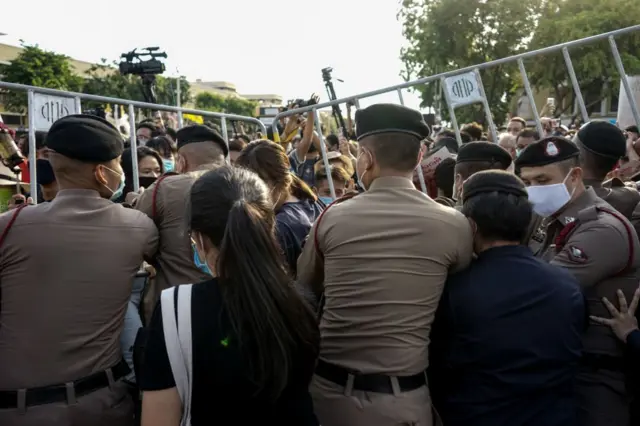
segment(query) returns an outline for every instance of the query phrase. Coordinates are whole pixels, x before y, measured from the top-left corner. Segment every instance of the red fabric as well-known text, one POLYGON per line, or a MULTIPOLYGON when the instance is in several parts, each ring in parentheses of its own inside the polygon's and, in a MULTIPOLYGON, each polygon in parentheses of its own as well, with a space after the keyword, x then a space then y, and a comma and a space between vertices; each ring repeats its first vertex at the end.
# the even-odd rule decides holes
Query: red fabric
POLYGON ((18 165, 21 171, 21 181, 25 183, 30 183, 30 174, 29 167, 27 161, 24 161, 18 165))
POLYGON ((577 220, 566 225, 561 231, 558 235, 555 240, 555 247, 556 253, 559 253, 564 247, 569 234, 575 228, 577 224, 577 220))

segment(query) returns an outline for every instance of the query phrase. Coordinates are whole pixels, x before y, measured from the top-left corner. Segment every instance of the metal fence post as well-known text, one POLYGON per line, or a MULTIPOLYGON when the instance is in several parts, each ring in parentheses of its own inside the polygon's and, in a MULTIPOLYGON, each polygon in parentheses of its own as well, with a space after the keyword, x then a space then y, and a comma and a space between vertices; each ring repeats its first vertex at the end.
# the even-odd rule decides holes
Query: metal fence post
POLYGON ((581 114, 584 123, 589 122, 589 117, 584 101, 574 68, 571 59, 569 52, 567 47, 563 47, 562 51, 564 59, 572 84, 576 98, 581 114))
POLYGON ((457 120, 455 114, 455 109, 452 103, 448 92, 446 86, 445 78, 444 75, 441 79, 441 83, 443 90, 444 96, 449 110, 450 120, 455 132, 459 147, 462 145, 462 140, 457 120))
POLYGON ((128 108, 129 122, 131 130, 130 131, 130 139, 131 159, 132 163, 133 185, 133 191, 139 191, 139 170, 138 166, 137 145, 136 129, 135 116, 135 109, 133 105, 129 103, 128 108))
POLYGON ((613 36, 609 36, 609 42, 616 66, 620 75, 623 86, 628 99, 631 111, 637 126, 640 127, 640 114, 638 110, 638 106, 635 99, 633 92, 629 84, 628 78, 624 69, 620 55, 618 50, 617 45, 613 36))
POLYGON ((493 120, 492 115, 486 94, 483 84, 481 76, 478 67, 474 71, 478 85, 479 90, 482 97, 482 101, 483 107, 490 131, 493 137, 494 143, 498 144, 498 135, 493 120))
POLYGON ((537 130, 540 136, 544 135, 543 129, 538 111, 536 106, 534 97, 526 71, 522 58, 517 61, 519 67, 526 93, 530 104, 532 108, 537 130))
POLYGON ((36 159, 37 151, 36 142, 35 113, 35 94, 33 90, 28 90, 27 94, 28 106, 28 121, 29 125, 28 132, 28 137, 29 153, 28 157, 30 178, 29 192, 34 204, 38 203, 37 197, 38 191, 36 159))
POLYGON ((314 116, 315 123, 316 129, 320 143, 320 148, 324 166, 326 171, 331 196, 335 201, 336 196, 334 184, 331 173, 331 167, 327 156, 327 152, 325 144, 324 137, 322 133, 321 125, 318 112, 315 108, 311 111, 314 116))
POLYGON ((402 92, 402 89, 397 89, 397 91, 399 99, 400 104, 404 106, 405 105, 402 92))
POLYGON ((82 110, 81 101, 80 97, 76 96, 74 99, 76 114, 82 114, 82 110))

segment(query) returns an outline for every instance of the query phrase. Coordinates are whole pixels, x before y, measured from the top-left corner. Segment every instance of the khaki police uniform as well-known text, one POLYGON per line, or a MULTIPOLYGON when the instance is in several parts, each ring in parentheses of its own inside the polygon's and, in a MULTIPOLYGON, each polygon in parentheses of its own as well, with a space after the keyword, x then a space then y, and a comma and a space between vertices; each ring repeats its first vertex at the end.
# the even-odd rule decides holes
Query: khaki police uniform
POLYGON ((320 324, 321 334, 320 362, 311 387, 316 412, 322 426, 380 426, 406 424, 432 425, 430 394, 423 377, 428 363, 429 333, 447 275, 467 267, 472 258, 472 233, 466 218, 456 210, 440 205, 416 189, 410 180, 399 177, 381 177, 373 181, 368 191, 353 198, 329 207, 313 227, 298 262, 298 284, 313 290, 318 296, 324 291, 325 302, 320 324), (357 390, 363 374, 374 376, 392 389, 390 392, 357 390), (423 382, 419 387, 403 392, 402 383, 412 376, 423 382), (338 376, 345 374, 346 383, 340 384, 326 378, 332 371, 338 376))
MULTIPOLYGON (((578 278, 586 298, 589 314, 601 317, 609 317, 608 312, 602 302, 603 296, 613 301, 617 300, 616 290, 621 289, 629 301, 640 281, 640 244, 631 224, 623 215, 597 196, 593 187, 588 189, 575 200, 558 216, 549 220, 547 224, 546 238, 539 256, 553 264, 567 269, 578 278)), ((629 425, 629 398, 625 384, 624 359, 624 347, 607 326, 591 322, 584 334, 584 355, 577 386, 580 405, 582 425, 629 425)))
POLYGON ((637 189, 628 187, 619 179, 615 178, 604 184, 597 180, 584 180, 585 185, 593 187, 595 192, 598 197, 604 200, 630 220, 636 232, 640 231, 640 194, 637 189))
POLYGON ((203 172, 193 172, 180 175, 167 176, 147 189, 141 194, 136 203, 135 208, 144 213, 154 221, 160 233, 160 240, 158 252, 155 261, 156 275, 144 295, 145 318, 149 318, 162 290, 180 284, 201 282, 209 278, 194 263, 194 255, 187 227, 187 218, 188 198, 192 185, 203 172))
MULTIPOLYGON (((155 265, 156 275, 145 292, 144 301, 145 319, 149 319, 162 291, 168 287, 182 284, 202 282, 211 278, 208 274, 200 270, 194 262, 194 251, 187 226, 188 220, 187 216, 191 186, 203 174, 212 169, 212 165, 205 164, 181 175, 164 176, 160 178, 140 196, 136 203, 136 209, 142 211, 154 221, 160 232, 160 245, 155 265)), ((191 125, 180 129, 177 133, 178 155, 187 144, 202 143, 218 145, 221 149, 224 156, 228 155, 228 146, 222 136, 208 126, 200 125, 191 125)))
MULTIPOLYGON (((145 255, 148 259, 155 253, 158 241, 157 229, 146 216, 102 198, 95 190, 61 190, 52 202, 24 208, 18 215, 0 249, 0 280, 2 303, 0 318, 0 423, 4 426, 17 425, 127 425, 133 414, 133 406, 125 385, 113 371, 122 359, 119 339, 134 277, 145 255), (108 383, 81 396, 82 381, 97 374, 105 376, 108 383), (41 394, 61 396, 56 402, 38 401, 41 394), (41 392, 33 389, 58 386, 58 391, 41 392)), ((8 212, 0 216, 0 229, 4 230, 15 212, 8 212)))

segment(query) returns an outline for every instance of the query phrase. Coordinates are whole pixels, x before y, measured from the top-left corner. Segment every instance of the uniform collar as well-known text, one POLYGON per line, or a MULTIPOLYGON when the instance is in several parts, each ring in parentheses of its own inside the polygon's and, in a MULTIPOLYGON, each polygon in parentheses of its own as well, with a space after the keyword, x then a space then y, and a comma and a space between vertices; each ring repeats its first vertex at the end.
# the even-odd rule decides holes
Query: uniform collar
POLYGON ((593 187, 587 187, 584 193, 580 195, 577 199, 573 201, 566 207, 562 213, 554 218, 564 226, 575 221, 579 212, 584 209, 595 204, 598 200, 598 198, 593 187))
POLYGON ((384 177, 379 177, 373 181, 368 191, 366 192, 382 189, 392 188, 407 189, 415 189, 413 182, 409 179, 404 177, 392 176, 386 176, 384 177))
POLYGON ((598 188, 602 186, 602 181, 601 181, 597 179, 584 179, 583 181, 585 186, 596 188, 598 188))
POLYGON ((61 198, 81 197, 98 198, 102 198, 98 191, 90 189, 64 189, 58 191, 54 200, 61 198))

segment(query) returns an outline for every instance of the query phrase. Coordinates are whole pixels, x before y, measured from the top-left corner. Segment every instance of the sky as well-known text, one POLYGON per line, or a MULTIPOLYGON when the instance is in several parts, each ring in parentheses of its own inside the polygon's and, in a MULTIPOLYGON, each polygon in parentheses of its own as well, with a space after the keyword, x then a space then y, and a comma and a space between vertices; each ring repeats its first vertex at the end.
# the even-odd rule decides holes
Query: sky
MULTIPOLYGON (((137 47, 158 46, 168 54, 166 75, 184 75, 190 80, 233 82, 240 94, 279 94, 285 99, 306 98, 313 92, 328 100, 321 74, 321 68, 332 67, 337 97, 345 97, 401 83, 400 73, 403 67, 399 57, 401 48, 405 43, 400 22, 396 18, 401 0, 323 0, 316 2, 296 0, 194 0, 183 2, 163 0, 109 0, 99 3, 74 0, 45 1, 41 0, 23 0, 2 5, 2 14, 5 18, 0 23, 0 43, 18 44, 20 40, 85 61, 98 62, 103 58, 116 61, 122 53, 137 47)), ((397 92, 361 100, 360 107, 379 102, 398 102, 397 92)), ((403 94, 406 106, 418 108, 419 98, 405 90, 403 94)))

